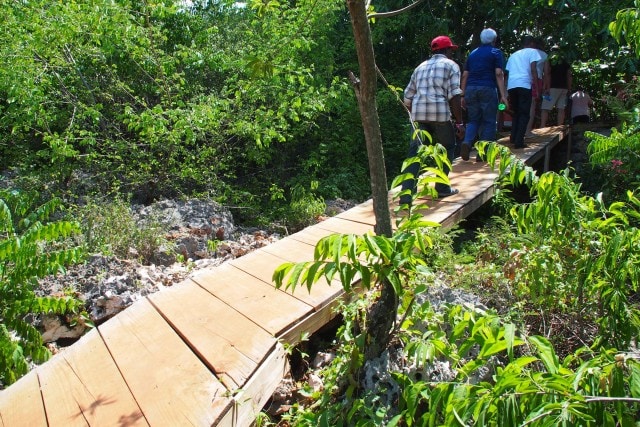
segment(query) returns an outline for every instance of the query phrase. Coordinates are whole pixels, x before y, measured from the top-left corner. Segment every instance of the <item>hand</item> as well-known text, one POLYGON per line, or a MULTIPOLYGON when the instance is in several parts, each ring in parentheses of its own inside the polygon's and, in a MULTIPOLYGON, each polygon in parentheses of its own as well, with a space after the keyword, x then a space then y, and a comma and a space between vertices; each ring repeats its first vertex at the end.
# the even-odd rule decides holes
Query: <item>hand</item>
POLYGON ((459 139, 463 139, 465 135, 465 125, 462 123, 456 123, 455 128, 456 126, 456 138, 459 139))
POLYGON ((506 97, 501 97, 499 101, 505 105, 505 110, 507 110, 509 109, 509 105, 508 98, 506 97))

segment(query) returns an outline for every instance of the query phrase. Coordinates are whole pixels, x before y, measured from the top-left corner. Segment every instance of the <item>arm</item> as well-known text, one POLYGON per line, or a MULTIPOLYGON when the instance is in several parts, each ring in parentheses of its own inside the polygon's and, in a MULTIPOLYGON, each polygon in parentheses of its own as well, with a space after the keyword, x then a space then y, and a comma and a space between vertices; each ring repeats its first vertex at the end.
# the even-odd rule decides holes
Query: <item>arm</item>
POLYGON ((549 60, 547 60, 544 65, 543 80, 543 92, 548 92, 550 88, 550 84, 551 76, 550 77, 551 72, 551 68, 549 62, 549 60))
POLYGON ((457 124, 463 124, 463 116, 461 102, 461 95, 463 95, 463 91, 460 84, 461 80, 461 74, 458 65, 451 61, 452 66, 449 70, 448 81, 448 93, 454 95, 449 97, 449 104, 451 112, 457 124))
POLYGON ((462 74, 460 87, 462 91, 461 98, 462 96, 461 103, 461 108, 466 108, 464 99, 464 95, 466 91, 466 87, 469 73, 466 69, 462 74))
POLYGON ((504 71, 500 68, 496 68, 495 71, 497 87, 498 87, 499 95, 500 102, 504 104, 508 107, 508 99, 507 92, 505 86, 505 76, 504 71))
POLYGON ((412 101, 407 99, 404 99, 404 104, 407 110, 411 113, 412 107, 412 101))
POLYGON ((463 122, 462 105, 462 97, 458 94, 449 100, 450 109, 454 117, 455 123, 454 130, 458 139, 462 139, 465 134, 465 127, 463 122))
POLYGON ((463 122, 463 117, 461 103, 461 97, 460 95, 456 95, 450 99, 449 102, 451 110, 455 120, 456 124, 462 124, 463 122))
POLYGON ((412 100, 415 95, 416 91, 415 76, 415 70, 412 75, 409 83, 404 91, 404 97, 403 102, 410 114, 412 110, 412 100))

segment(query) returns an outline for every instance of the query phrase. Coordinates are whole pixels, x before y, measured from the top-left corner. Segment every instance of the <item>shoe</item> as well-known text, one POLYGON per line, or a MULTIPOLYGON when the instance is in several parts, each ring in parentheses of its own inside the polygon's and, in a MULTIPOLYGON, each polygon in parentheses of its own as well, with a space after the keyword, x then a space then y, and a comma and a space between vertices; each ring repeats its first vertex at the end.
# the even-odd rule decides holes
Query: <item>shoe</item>
POLYGON ((440 190, 438 193, 438 197, 441 198, 448 197, 459 193, 459 190, 451 187, 448 191, 441 192, 440 190))
POLYGON ((531 132, 528 132, 525 134, 525 138, 531 138, 537 136, 531 132))
POLYGON ((516 145, 512 148, 517 149, 521 149, 528 148, 529 146, 528 144, 524 143, 521 145, 516 145))
POLYGON ((461 157, 464 161, 468 161, 469 159, 469 155, 471 148, 469 144, 463 143, 462 142, 460 153, 461 157))

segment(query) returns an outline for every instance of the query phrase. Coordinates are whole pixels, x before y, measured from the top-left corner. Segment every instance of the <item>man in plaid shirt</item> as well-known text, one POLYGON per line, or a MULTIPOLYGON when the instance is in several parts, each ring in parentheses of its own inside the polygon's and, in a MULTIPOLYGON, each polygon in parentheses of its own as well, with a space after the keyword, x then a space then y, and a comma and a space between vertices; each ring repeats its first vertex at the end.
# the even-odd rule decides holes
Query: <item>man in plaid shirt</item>
MULTIPOLYGON (((433 56, 419 65, 414 71, 410 81, 404 92, 404 103, 410 112, 412 121, 416 123, 417 129, 427 131, 431 136, 433 144, 438 143, 445 147, 450 162, 455 158, 456 134, 464 134, 464 126, 462 120, 461 96, 460 79, 461 75, 459 66, 450 58, 453 52, 458 46, 453 44, 448 36, 437 36, 431 43, 433 56), (452 121, 452 113, 455 119, 455 127, 452 121)), ((411 193, 416 191, 416 179, 407 179, 403 182, 402 190, 412 190, 400 196, 400 205, 410 204, 412 198, 411 193)), ((456 194, 458 190, 442 183, 436 183, 435 187, 440 198, 456 194)), ((422 142, 420 138, 419 132, 415 132, 410 145, 408 156, 415 157, 422 142)), ((418 177, 420 170, 420 163, 412 163, 402 172, 412 174, 414 178, 418 177)), ((444 172, 448 175, 450 169, 445 166, 444 172)))

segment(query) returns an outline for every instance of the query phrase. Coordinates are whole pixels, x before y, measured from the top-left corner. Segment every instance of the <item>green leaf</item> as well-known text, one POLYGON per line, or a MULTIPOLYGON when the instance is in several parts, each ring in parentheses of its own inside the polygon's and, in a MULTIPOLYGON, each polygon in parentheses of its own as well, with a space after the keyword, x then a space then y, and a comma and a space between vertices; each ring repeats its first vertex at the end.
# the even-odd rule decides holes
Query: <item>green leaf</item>
POLYGON ((512 322, 504 325, 504 331, 505 333, 504 338, 506 342, 507 347, 507 353, 510 361, 512 361, 514 356, 513 351, 515 340, 515 326, 512 322))
POLYGON ((544 337, 540 336, 529 336, 529 341, 535 345, 538 351, 539 356, 545 367, 549 373, 553 374, 557 374, 560 366, 558 358, 550 341, 544 337))
POLYGON ((632 398, 640 398, 640 368, 637 363, 633 362, 629 362, 631 363, 630 370, 631 368, 630 383, 630 390, 632 398))

